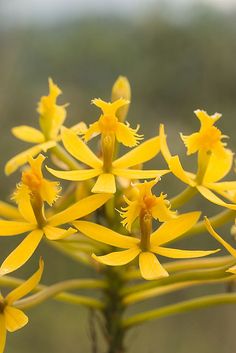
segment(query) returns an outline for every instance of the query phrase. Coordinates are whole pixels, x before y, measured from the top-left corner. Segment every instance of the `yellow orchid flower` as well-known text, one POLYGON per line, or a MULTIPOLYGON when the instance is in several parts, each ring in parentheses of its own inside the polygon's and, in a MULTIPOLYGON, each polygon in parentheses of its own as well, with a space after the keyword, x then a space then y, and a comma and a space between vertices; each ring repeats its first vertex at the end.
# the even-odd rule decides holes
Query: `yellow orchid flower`
MULTIPOLYGON (((226 250, 236 259, 236 249, 235 249, 220 236, 213 228, 208 218, 206 216, 205 219, 205 224, 208 231, 221 245, 223 245, 226 250)), ((228 272, 236 274, 236 265, 235 265, 231 267, 225 272, 228 272)))
MULTIPOLYGON (((139 256, 139 265, 142 277, 147 280, 152 280, 168 276, 168 272, 163 267, 158 260, 156 254, 170 258, 195 258, 209 255, 219 251, 219 249, 211 251, 184 250, 169 248, 162 246, 169 242, 176 239, 190 229, 198 220, 200 216, 200 212, 192 212, 181 215, 177 218, 164 223, 155 231, 148 235, 147 229, 141 229, 141 239, 138 239, 133 236, 125 236, 100 225, 84 221, 76 221, 72 223, 80 232, 93 239, 106 244, 120 248, 125 250, 113 252, 103 256, 92 255, 92 257, 102 264, 113 266, 118 266, 127 264, 139 256)), ((150 220, 146 218, 147 224, 150 220)))
MULTIPOLYGON (((177 155, 172 156, 168 147, 164 130, 164 126, 160 124, 160 141, 161 151, 172 173, 183 182, 193 188, 196 188, 202 196, 211 202, 220 206, 236 210, 236 203, 226 203, 213 192, 214 191, 224 196, 223 193, 230 190, 236 190, 236 181, 217 182, 220 180, 230 171, 233 161, 233 154, 231 150, 227 149, 222 145, 220 147, 220 137, 216 142, 215 150, 212 146, 212 150, 207 151, 208 145, 203 145, 202 151, 199 146, 198 165, 198 169, 196 174, 185 171, 177 155)), ((215 120, 216 118, 209 117, 209 119, 215 120)), ((191 153, 195 149, 191 148, 191 153)), ((191 146, 190 141, 188 146, 191 146)), ((209 122, 210 127, 212 127, 209 122)), ((205 111, 203 115, 204 117, 205 111)))
MULTIPOLYGON (((66 108, 69 104, 65 104, 60 106, 56 103, 58 97, 62 92, 59 87, 55 84, 51 78, 49 78, 49 95, 41 97, 37 111, 40 115, 39 119, 41 131, 32 127, 24 125, 15 127, 12 130, 13 135, 24 142, 33 143, 34 146, 16 155, 7 162, 5 166, 5 173, 9 175, 16 171, 16 170, 27 162, 29 156, 35 156, 42 151, 45 152, 49 149, 55 146, 57 141, 60 141, 59 131, 66 117, 66 108)), ((78 133, 82 133, 87 126, 83 123, 79 123, 71 128, 78 133)))
POLYGON ((132 193, 133 196, 131 200, 124 196, 125 202, 129 205, 123 208, 119 212, 122 218, 125 218, 121 223, 130 231, 133 223, 142 213, 146 213, 151 215, 154 219, 158 219, 160 222, 164 222, 176 217, 176 212, 170 211, 170 204, 163 193, 158 197, 153 194, 152 191, 153 186, 157 183, 157 179, 148 182, 133 184, 132 193))
POLYGON ((130 151, 121 157, 113 161, 114 146, 110 144, 110 139, 105 139, 103 146, 103 152, 102 159, 99 159, 81 139, 71 130, 64 128, 62 130, 62 140, 65 147, 72 156, 81 162, 92 168, 88 169, 82 170, 63 171, 55 170, 47 167, 48 171, 55 176, 62 179, 74 181, 81 181, 90 179, 99 176, 92 190, 93 193, 116 193, 116 186, 115 177, 123 177, 129 179, 146 179, 159 177, 169 172, 168 170, 147 170, 129 169, 129 168, 147 161, 151 159, 159 153, 160 149, 160 142, 158 136, 148 140, 130 151))
POLYGON ((27 280, 12 291, 4 298, 0 293, 0 353, 3 353, 4 351, 6 340, 7 331, 10 332, 14 332, 24 327, 28 322, 28 318, 23 311, 18 309, 15 304, 18 300, 25 296, 29 293, 37 286, 40 281, 43 272, 44 264, 42 260, 40 260, 39 265, 39 269, 27 280))
POLYGON ((110 102, 106 102, 100 99, 96 99, 92 100, 92 104, 96 105, 98 107, 102 109, 102 114, 98 120, 94 123, 90 125, 88 129, 84 134, 84 138, 86 142, 94 136, 98 134, 102 134, 102 141, 107 138, 111 138, 113 144, 115 139, 120 142, 126 146, 131 147, 135 146, 144 136, 136 134, 139 128, 139 124, 136 129, 130 128, 128 123, 126 124, 120 122, 116 114, 118 109, 127 105, 130 101, 120 98, 115 101, 111 103, 110 102))
POLYGON ((211 116, 206 113, 208 112, 201 110, 196 110, 194 112, 200 122, 201 126, 199 132, 194 133, 189 136, 181 135, 182 140, 187 148, 187 154, 189 155, 198 152, 202 151, 206 152, 210 152, 220 158, 224 157, 227 152, 225 148, 226 144, 220 141, 227 136, 223 135, 219 129, 214 126, 215 122, 221 118, 221 114, 217 113, 211 116))
POLYGON ((79 218, 84 217, 103 205, 112 196, 107 194, 94 195, 86 197, 64 210, 51 216, 47 217, 44 211, 44 200, 50 205, 57 199, 60 190, 57 183, 44 179, 41 171, 41 167, 44 157, 40 154, 35 160, 31 157, 30 162, 31 168, 22 174, 22 180, 13 196, 18 205, 18 210, 22 217, 20 221, 0 220, 0 236, 13 236, 31 231, 26 237, 9 256, 5 259, 0 268, 0 276, 14 271, 20 267, 31 257, 44 235, 49 240, 60 240, 77 232, 74 228, 64 229, 59 226, 69 223, 79 218))

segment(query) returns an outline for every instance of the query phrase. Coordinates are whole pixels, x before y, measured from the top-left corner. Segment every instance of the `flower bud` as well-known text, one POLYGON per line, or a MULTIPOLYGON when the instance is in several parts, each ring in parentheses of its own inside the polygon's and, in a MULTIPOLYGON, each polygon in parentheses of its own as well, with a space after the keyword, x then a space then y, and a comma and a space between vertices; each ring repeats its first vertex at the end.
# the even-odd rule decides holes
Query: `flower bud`
MULTIPOLYGON (((131 89, 130 84, 127 78, 123 76, 119 76, 115 82, 112 88, 111 101, 113 102, 119 99, 120 98, 126 99, 126 100, 130 101, 131 97, 131 89)), ((117 114, 116 114, 120 122, 124 122, 127 116, 129 108, 129 104, 124 106, 118 109, 117 114)))

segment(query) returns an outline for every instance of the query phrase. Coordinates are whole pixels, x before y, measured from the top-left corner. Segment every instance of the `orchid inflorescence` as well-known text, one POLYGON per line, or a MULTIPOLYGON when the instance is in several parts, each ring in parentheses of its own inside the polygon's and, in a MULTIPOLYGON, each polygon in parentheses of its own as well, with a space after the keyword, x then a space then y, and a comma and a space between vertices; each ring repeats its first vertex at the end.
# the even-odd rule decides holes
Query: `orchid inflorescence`
MULTIPOLYGON (((110 353, 124 352, 124 337, 127 329, 148 320, 201 307, 236 301, 236 294, 220 294, 192 299, 186 306, 186 301, 165 308, 165 315, 156 309, 126 317, 125 310, 127 306, 149 298, 196 285, 234 281, 236 274, 236 250, 216 232, 215 228, 234 220, 236 215, 236 180, 221 181, 232 170, 233 152, 226 146, 225 135, 215 126, 222 114, 209 115, 202 109, 194 112, 200 123, 200 130, 188 136, 180 134, 188 155, 197 154, 197 167, 195 172, 186 171, 177 155, 173 154, 169 148, 163 123, 153 127, 157 133, 147 141, 139 131, 141 126, 133 127, 126 121, 132 93, 127 78, 119 76, 112 88, 111 103, 97 98, 91 101, 101 111, 98 120, 88 126, 82 121, 69 128, 64 126, 67 104, 58 105, 57 98, 62 92, 53 80, 49 78, 49 94, 41 98, 37 108, 40 129, 24 125, 12 128, 13 136, 34 145, 15 156, 6 163, 5 172, 8 176, 21 169, 21 178, 12 196, 12 203, 0 202, 0 236, 11 236, 26 234, 22 241, 2 262, 0 268, 0 286, 15 287, 7 296, 0 295, 0 353, 4 351, 7 331, 14 332, 27 324, 28 318, 22 311, 51 297, 71 303, 84 305, 101 313, 110 353), (38 271, 25 282, 8 275, 25 265, 43 239, 63 254, 93 269, 96 279, 77 279, 61 282, 47 286, 39 285, 44 265, 41 258, 38 271), (190 250, 172 247, 171 243, 184 237, 206 232, 217 241, 216 249, 190 250), (207 219, 207 214, 198 210, 182 212, 181 207, 189 203, 196 194, 224 210, 207 219), (181 193, 171 198, 162 190, 156 193, 155 189, 160 189, 162 179, 171 174, 187 186, 181 193), (100 290, 100 299, 66 292, 71 290, 89 288, 100 290), (157 155, 161 156, 166 165, 165 169, 155 168, 150 170, 142 165, 152 159, 154 167, 159 163, 155 161, 157 155), (230 255, 202 258, 219 252, 224 247, 230 255), (93 151, 89 146, 92 139, 98 139, 97 150, 93 151), (120 156, 120 144, 130 150, 120 156), (64 193, 60 185, 61 179, 66 181, 64 193), (175 259, 163 264, 162 257, 175 259), (32 290, 38 292, 23 299, 32 290), (111 301, 118 301, 121 305, 111 305, 111 301), (51 181, 51 175, 58 180, 51 181)), ((231 232, 235 234, 235 225, 231 232)))

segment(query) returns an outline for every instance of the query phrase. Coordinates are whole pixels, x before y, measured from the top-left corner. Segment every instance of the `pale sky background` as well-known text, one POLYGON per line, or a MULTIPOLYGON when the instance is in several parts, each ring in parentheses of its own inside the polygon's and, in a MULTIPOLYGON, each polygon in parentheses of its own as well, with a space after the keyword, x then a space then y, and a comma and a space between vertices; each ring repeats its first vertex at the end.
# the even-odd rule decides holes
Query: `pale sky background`
POLYGON ((206 4, 217 8, 222 11, 228 12, 236 8, 236 0, 0 0, 0 9, 1 21, 8 23, 28 23, 32 22, 41 23, 53 21, 64 18, 77 17, 85 15, 107 14, 111 13, 123 16, 137 15, 141 13, 151 11, 153 6, 165 6, 169 4, 172 12, 179 11, 184 7, 188 7, 194 4, 206 4))

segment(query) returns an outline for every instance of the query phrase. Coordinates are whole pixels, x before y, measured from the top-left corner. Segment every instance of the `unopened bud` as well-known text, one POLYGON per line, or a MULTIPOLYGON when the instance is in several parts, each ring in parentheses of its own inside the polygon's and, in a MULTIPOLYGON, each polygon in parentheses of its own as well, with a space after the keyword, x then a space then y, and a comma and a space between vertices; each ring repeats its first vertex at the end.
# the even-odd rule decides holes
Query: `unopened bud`
MULTIPOLYGON (((131 89, 130 84, 127 78, 123 76, 119 76, 117 80, 115 82, 112 88, 111 101, 113 102, 119 99, 119 98, 123 98, 129 101, 130 101, 131 97, 131 89)), ((118 109, 116 115, 120 122, 124 122, 127 116, 129 108, 129 105, 124 105, 124 106, 118 109)))

